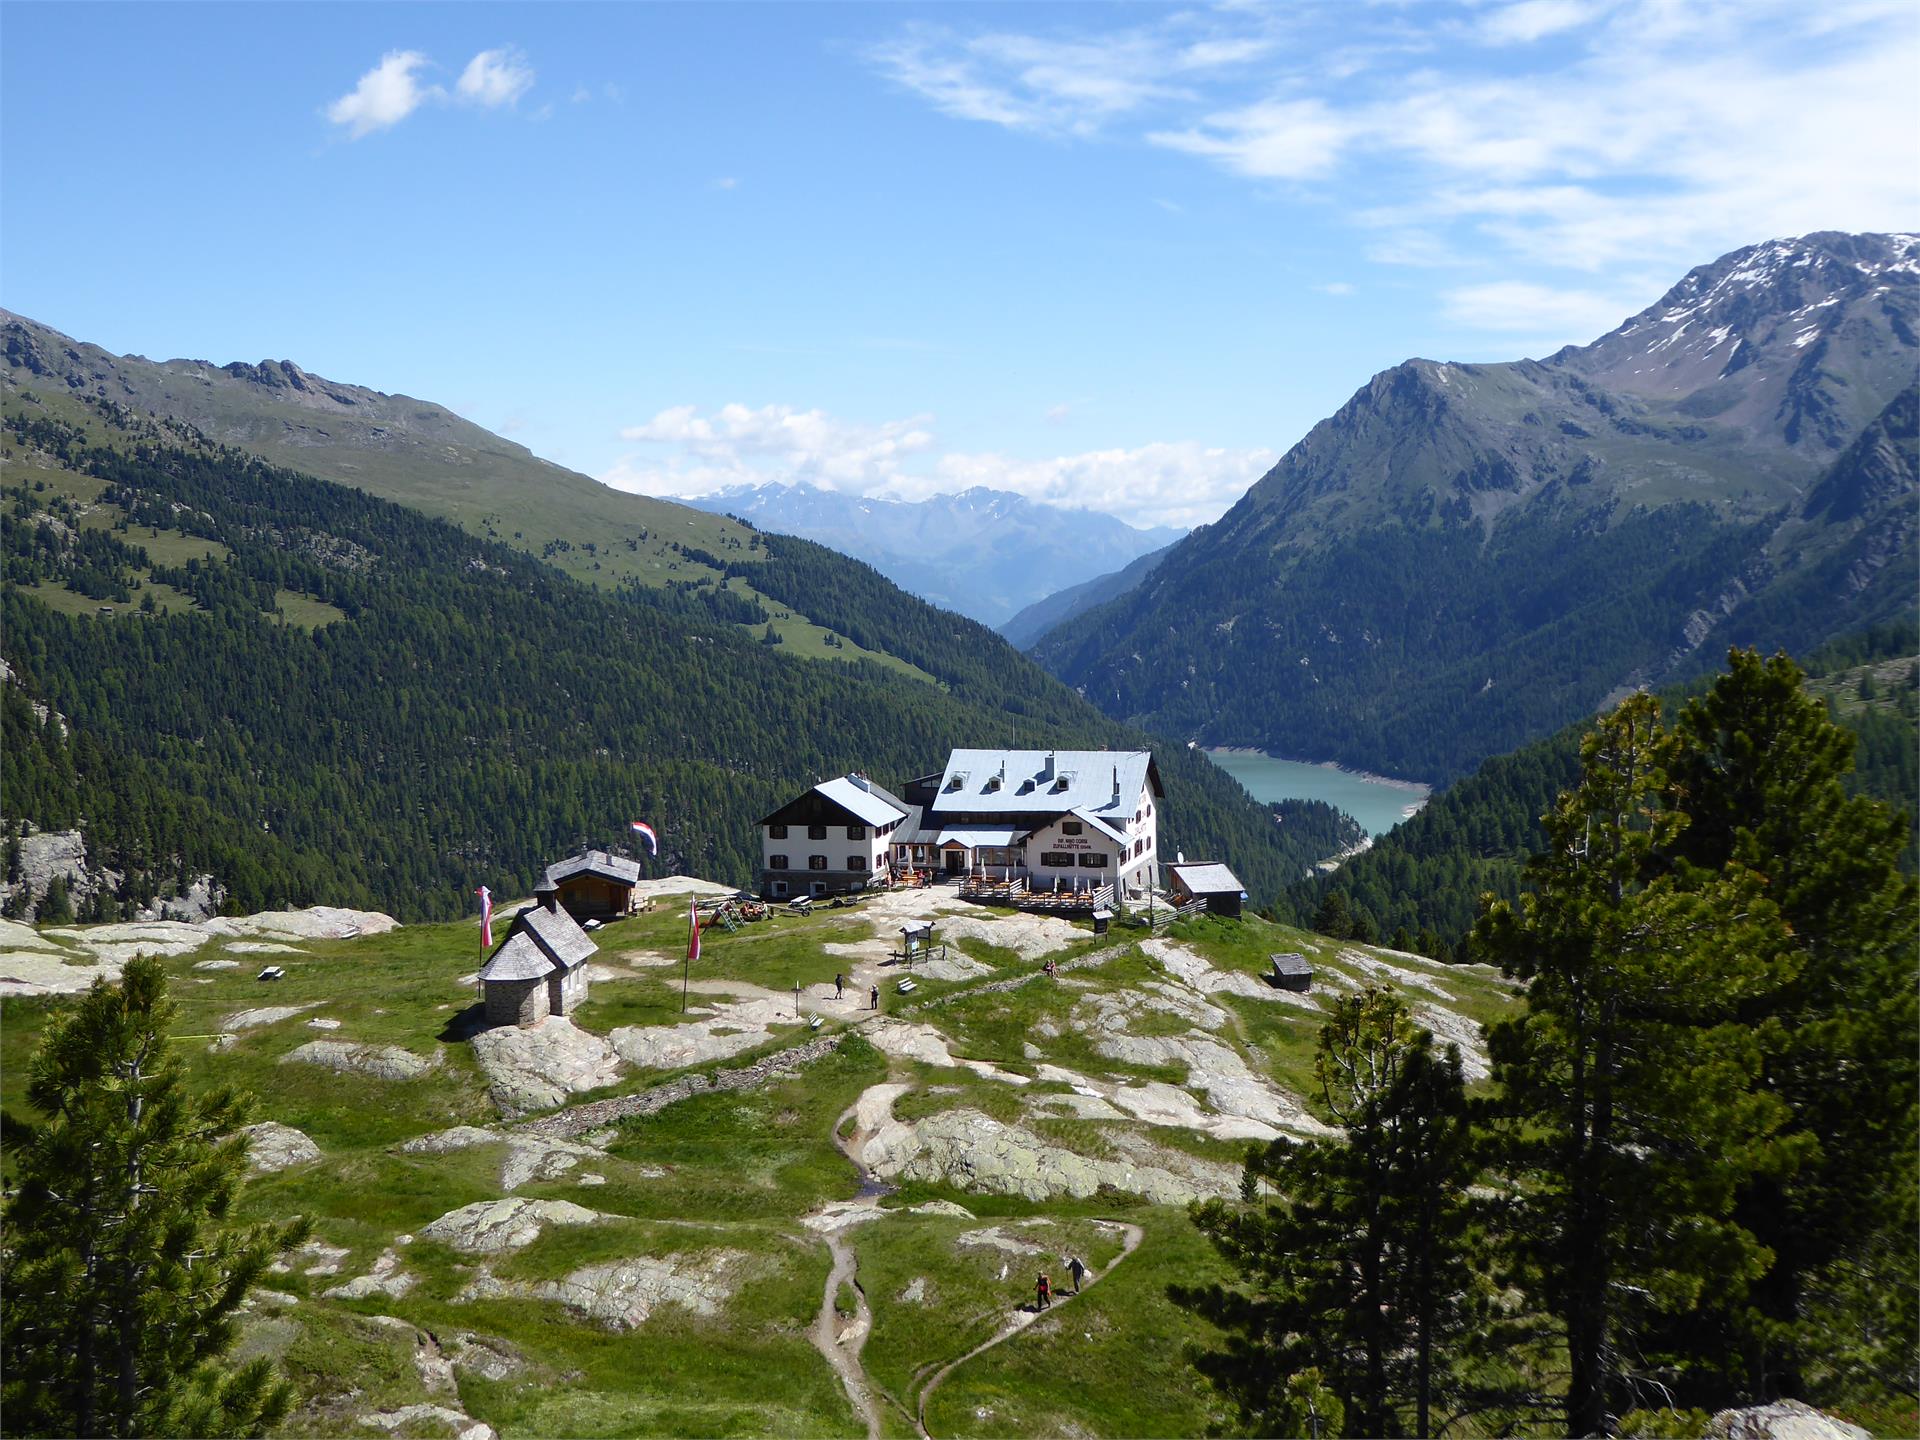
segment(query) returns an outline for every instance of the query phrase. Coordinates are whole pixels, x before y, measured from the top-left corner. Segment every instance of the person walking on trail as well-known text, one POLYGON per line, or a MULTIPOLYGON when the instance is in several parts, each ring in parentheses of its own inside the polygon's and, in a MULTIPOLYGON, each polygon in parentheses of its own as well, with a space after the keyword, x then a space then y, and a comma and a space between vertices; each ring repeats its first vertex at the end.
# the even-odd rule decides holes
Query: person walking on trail
POLYGON ((870 1007, 875 1011, 879 1009, 880 993, 877 983, 871 987, 870 994, 870 1007))
POLYGON ((1036 1311, 1043 1310, 1050 1307, 1051 1299, 1051 1292, 1049 1279, 1047 1275, 1043 1273, 1038 1276, 1036 1287, 1036 1311))
POLYGON ((1070 1258, 1068 1262, 1068 1269, 1073 1282, 1073 1291, 1076 1295, 1080 1293, 1084 1276, 1087 1272, 1084 1263, 1076 1256, 1070 1258))
POLYGON ((842 999, 844 992, 844 975, 837 972, 834 981, 836 989, 836 1000, 842 999))

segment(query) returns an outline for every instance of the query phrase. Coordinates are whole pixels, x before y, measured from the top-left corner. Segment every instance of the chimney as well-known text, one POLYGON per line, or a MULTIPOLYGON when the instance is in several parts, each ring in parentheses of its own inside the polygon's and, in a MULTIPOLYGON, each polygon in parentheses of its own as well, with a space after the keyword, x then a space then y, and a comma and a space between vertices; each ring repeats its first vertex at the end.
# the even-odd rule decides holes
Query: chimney
POLYGON ((869 778, 859 772, 851 772, 847 778, 856 786, 863 791, 871 793, 871 784, 869 778))
POLYGON ((1113 771, 1112 803, 1117 806, 1120 802, 1121 796, 1121 789, 1117 766, 1115 764, 1113 771))
POLYGON ((1054 777, 1055 763, 1055 752, 1051 750, 1047 752, 1039 778, 1043 780, 1050 780, 1054 777))

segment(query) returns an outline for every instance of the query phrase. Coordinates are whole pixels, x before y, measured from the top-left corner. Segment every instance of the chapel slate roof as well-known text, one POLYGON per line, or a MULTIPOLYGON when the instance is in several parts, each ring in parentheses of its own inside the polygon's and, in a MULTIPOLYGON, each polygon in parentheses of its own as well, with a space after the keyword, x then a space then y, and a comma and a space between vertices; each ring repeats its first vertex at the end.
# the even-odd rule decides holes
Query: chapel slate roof
POLYGON ((515 919, 508 937, 480 973, 481 981, 535 979, 557 970, 572 970, 598 951, 595 943, 565 910, 550 910, 537 904, 522 911, 515 919))

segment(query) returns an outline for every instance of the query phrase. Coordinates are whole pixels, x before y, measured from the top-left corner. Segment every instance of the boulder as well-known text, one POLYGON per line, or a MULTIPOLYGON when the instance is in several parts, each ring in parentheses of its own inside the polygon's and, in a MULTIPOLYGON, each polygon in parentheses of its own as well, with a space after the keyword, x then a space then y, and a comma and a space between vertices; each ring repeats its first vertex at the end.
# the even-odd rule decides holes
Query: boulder
POLYGON ((399 1269, 399 1257, 396 1251, 387 1248, 378 1256, 370 1272, 330 1288, 324 1292, 324 1298, 359 1299, 376 1294, 397 1298, 405 1296, 417 1283, 417 1277, 399 1269))
POLYGON ((1869 1431, 1795 1400, 1780 1400, 1769 1405, 1725 1410, 1715 1414, 1709 1422, 1705 1433, 1712 1440, 1871 1440, 1869 1431))
POLYGON ((244 1127, 241 1133, 247 1137, 249 1167, 256 1173, 272 1173, 322 1158, 320 1149, 308 1136, 296 1129, 276 1122, 266 1121, 244 1127))
POLYGON ((596 1212, 568 1202, 511 1198, 472 1203, 439 1217, 421 1230, 420 1235, 466 1253, 496 1253, 532 1244, 546 1225, 577 1225, 594 1223, 602 1217, 596 1212))

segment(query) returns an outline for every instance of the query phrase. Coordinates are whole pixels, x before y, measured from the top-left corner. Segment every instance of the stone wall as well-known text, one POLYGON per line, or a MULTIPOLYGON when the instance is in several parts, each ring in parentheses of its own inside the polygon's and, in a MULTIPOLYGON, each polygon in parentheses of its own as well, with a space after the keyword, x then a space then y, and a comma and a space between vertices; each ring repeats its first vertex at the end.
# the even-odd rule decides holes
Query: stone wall
POLYGON ((489 1025, 532 1026, 549 1013, 549 995, 546 983, 542 978, 522 980, 494 980, 485 982, 486 1019, 489 1025))

